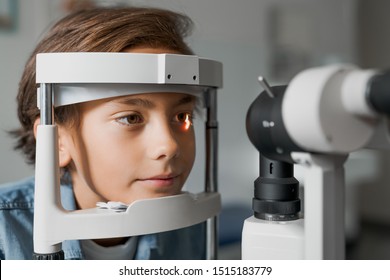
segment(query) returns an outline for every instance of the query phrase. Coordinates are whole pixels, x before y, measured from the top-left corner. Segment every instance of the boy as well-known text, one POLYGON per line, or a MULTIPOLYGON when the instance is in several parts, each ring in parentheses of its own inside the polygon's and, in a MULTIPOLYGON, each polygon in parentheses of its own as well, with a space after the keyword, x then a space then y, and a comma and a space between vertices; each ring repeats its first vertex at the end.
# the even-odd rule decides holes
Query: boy
MULTIPOLYGON (((152 93, 105 99, 55 108, 55 120, 59 128, 59 162, 62 172, 61 198, 64 208, 70 210, 92 208, 100 201, 120 201, 130 203, 138 199, 178 194, 191 170, 195 155, 194 133, 191 122, 196 100, 189 95, 177 93, 152 93)), ((121 52, 193 54, 183 40, 189 31, 192 22, 186 17, 166 10, 143 8, 98 8, 78 12, 68 16, 58 22, 48 33, 38 45, 27 62, 20 84, 18 96, 18 115, 23 128, 12 133, 18 140, 16 148, 22 150, 30 163, 34 163, 36 129, 39 122, 39 111, 36 105, 35 58, 37 53, 52 52, 121 52)), ((100 240, 63 241, 63 250, 67 259, 204 259, 203 224, 184 229, 146 236, 100 240)), ((31 259, 33 252, 32 234, 34 195, 34 178, 0 187, 0 259, 31 259)))

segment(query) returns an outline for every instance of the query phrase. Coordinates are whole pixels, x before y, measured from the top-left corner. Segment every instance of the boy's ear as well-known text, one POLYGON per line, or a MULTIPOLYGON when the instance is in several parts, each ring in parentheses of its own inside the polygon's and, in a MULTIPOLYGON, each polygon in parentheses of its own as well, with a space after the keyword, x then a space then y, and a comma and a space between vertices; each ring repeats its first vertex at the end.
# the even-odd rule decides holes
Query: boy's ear
MULTIPOLYGON (((70 148, 69 144, 71 143, 71 137, 63 128, 59 127, 58 128, 58 135, 59 155, 59 167, 65 167, 70 163, 72 159, 71 157, 70 148)), ((37 130, 38 126, 40 123, 40 118, 37 118, 34 123, 34 136, 36 139, 37 135, 37 130)))
POLYGON ((34 124, 33 129, 35 140, 37 137, 37 130, 38 126, 40 123, 40 117, 39 117, 35 120, 34 124))

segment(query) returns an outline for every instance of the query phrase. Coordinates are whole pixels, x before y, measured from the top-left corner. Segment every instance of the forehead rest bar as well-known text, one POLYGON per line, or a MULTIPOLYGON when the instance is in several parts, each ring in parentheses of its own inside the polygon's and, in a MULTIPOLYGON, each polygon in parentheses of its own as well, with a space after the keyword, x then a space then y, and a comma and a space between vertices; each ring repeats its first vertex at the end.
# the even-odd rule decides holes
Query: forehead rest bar
POLYGON ((171 54, 112 53, 42 53, 37 55, 36 66, 36 80, 37 84, 47 83, 54 84, 54 106, 60 106, 106 98, 134 94, 157 92, 179 92, 198 96, 209 87, 216 88, 222 87, 222 64, 216 61, 195 56, 171 54))
POLYGON ((222 64, 216 61, 189 55, 165 54, 115 53, 43 53, 37 54, 36 61, 36 83, 104 83, 108 84, 112 83, 123 84, 173 84, 202 86, 218 88, 222 87, 222 64))
MULTIPOLYGON (((205 91, 206 87, 181 85, 139 84, 55 84, 54 87, 53 105, 56 107, 90 101, 113 97, 118 97, 146 93, 161 93, 165 92, 174 93, 180 93, 193 95, 199 98, 202 98, 205 91)), ((40 92, 38 87, 37 95, 38 107, 40 107, 40 92)))

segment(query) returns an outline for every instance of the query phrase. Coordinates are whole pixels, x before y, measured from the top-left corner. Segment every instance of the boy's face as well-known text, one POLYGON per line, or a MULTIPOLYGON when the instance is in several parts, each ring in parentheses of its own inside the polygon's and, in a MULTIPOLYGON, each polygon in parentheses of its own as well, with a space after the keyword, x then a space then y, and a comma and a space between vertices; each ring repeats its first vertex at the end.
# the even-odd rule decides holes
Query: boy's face
POLYGON ((86 208, 95 207, 96 201, 119 201, 130 203, 136 200, 179 194, 192 168, 195 157, 195 141, 194 130, 192 126, 192 116, 195 106, 195 98, 189 95, 178 93, 149 93, 88 102, 80 104, 80 125, 71 130, 60 129, 60 153, 61 165, 69 165, 76 198, 79 208, 86 208))

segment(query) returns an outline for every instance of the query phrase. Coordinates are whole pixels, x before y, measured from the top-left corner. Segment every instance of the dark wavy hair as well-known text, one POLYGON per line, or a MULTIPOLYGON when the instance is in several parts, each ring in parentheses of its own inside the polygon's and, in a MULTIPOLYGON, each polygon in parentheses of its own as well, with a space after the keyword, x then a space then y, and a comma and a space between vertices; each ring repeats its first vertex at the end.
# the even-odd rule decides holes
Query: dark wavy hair
MULTIPOLYGON (((36 143, 34 135, 34 123, 40 114, 37 105, 37 86, 35 80, 36 54, 54 52, 120 52, 127 48, 139 47, 165 48, 181 54, 194 54, 184 40, 190 34, 192 27, 192 22, 187 16, 170 11, 154 8, 130 7, 122 7, 120 8, 95 8, 76 12, 65 17, 56 23, 39 43, 34 50, 28 60, 21 78, 17 97, 18 111, 18 117, 21 124, 20 128, 9 133, 17 139, 15 149, 20 150, 25 154, 27 162, 31 164, 35 164, 35 149, 36 143)), ((57 124, 66 126, 73 125, 79 122, 77 104, 55 108, 55 120, 57 124)))

